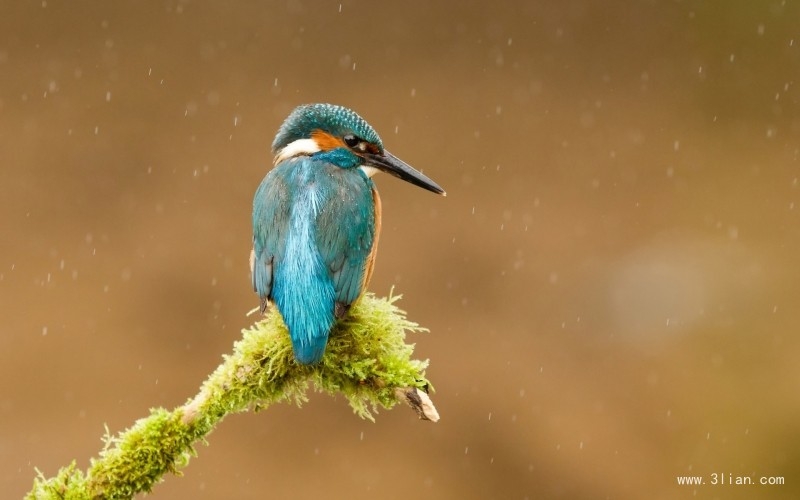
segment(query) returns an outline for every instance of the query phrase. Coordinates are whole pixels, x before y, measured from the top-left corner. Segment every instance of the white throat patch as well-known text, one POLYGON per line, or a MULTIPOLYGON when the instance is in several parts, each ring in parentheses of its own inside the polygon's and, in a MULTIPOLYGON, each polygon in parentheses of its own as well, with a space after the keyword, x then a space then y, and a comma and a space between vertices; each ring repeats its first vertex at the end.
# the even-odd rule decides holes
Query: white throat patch
POLYGON ((359 168, 370 178, 380 171, 380 170, 374 167, 370 166, 363 165, 359 167, 359 168))
POLYGON ((298 156, 308 156, 321 151, 316 141, 310 138, 305 138, 293 141, 278 152, 274 159, 273 164, 276 164, 287 159, 298 156))

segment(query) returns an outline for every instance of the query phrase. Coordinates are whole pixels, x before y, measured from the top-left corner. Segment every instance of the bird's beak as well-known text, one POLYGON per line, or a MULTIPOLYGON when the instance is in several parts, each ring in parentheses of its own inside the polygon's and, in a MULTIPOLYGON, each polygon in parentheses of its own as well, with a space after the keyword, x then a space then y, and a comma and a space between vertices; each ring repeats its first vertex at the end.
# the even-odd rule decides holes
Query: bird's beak
POLYGON ((420 187, 438 194, 446 195, 445 191, 434 181, 401 160, 387 151, 380 153, 367 153, 363 155, 367 166, 373 167, 420 187))

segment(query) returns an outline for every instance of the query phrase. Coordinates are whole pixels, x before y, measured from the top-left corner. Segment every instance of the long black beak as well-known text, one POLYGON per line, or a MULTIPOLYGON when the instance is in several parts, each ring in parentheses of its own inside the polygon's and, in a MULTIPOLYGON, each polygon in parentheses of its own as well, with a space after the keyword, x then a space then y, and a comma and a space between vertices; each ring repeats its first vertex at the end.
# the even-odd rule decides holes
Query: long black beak
POLYGON ((398 158, 387 151, 381 153, 367 153, 363 155, 366 161, 366 165, 373 167, 401 179, 435 193, 439 194, 446 195, 445 191, 437 183, 398 158))

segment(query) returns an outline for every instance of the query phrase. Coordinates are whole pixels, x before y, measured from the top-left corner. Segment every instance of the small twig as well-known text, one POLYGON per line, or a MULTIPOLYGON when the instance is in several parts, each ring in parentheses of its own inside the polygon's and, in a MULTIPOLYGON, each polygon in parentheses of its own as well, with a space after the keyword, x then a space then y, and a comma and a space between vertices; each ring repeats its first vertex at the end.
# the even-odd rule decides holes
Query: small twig
POLYGON ((436 422, 440 419, 439 415, 432 401, 427 393, 415 387, 409 388, 399 388, 394 391, 398 399, 407 403, 418 415, 420 419, 436 422))

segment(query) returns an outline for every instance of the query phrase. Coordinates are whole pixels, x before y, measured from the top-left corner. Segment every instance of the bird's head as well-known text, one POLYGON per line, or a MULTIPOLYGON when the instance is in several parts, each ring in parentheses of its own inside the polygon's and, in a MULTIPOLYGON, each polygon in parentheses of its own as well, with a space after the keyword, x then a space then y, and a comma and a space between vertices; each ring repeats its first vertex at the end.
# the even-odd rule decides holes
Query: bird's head
POLYGON ((299 106, 292 111, 281 126, 272 144, 275 164, 287 159, 298 156, 313 156, 343 168, 361 168, 369 178, 378 171, 382 171, 430 191, 444 195, 445 191, 432 180, 384 149, 381 139, 375 131, 366 121, 353 111, 345 107, 329 104, 310 104, 299 106))

